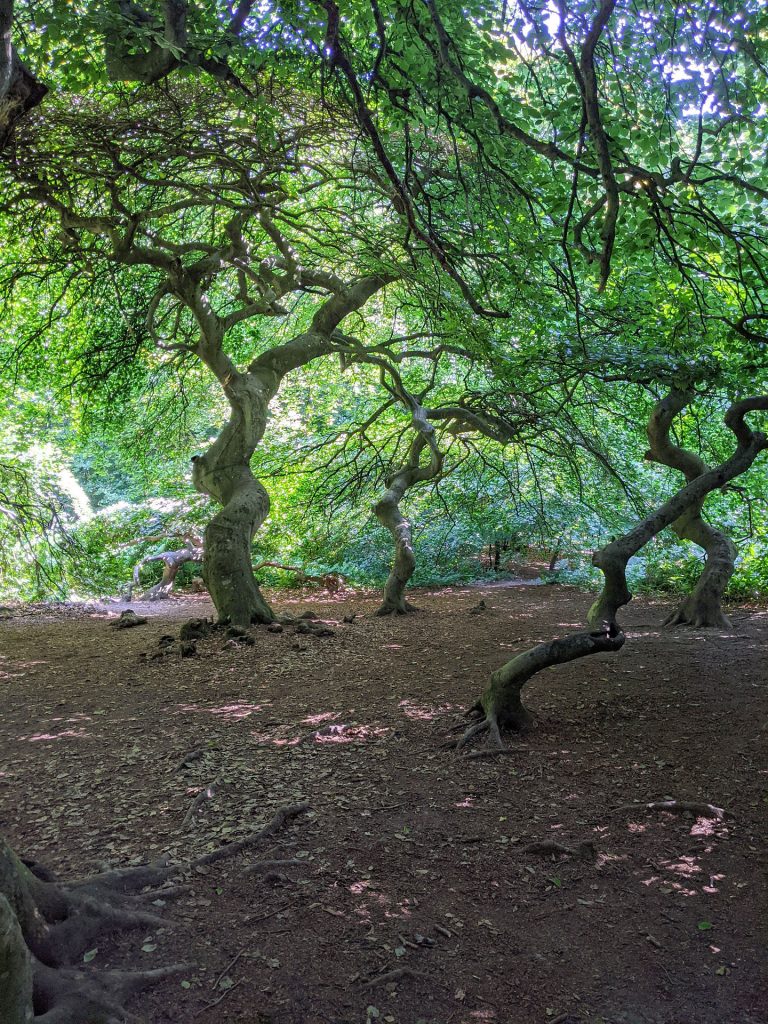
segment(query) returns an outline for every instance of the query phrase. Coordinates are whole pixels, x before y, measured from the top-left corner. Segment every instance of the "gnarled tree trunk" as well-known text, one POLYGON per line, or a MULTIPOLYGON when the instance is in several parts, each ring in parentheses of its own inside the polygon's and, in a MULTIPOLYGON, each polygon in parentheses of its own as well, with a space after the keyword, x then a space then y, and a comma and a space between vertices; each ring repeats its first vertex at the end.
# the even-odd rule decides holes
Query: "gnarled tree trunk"
POLYGON ((415 556, 413 548, 412 528, 410 520, 402 515, 399 505, 407 491, 417 483, 435 479, 442 471, 443 457, 437 446, 434 429, 424 416, 424 410, 412 398, 412 425, 417 434, 411 444, 405 464, 388 479, 386 491, 380 500, 373 506, 373 510, 380 523, 389 531, 393 539, 395 552, 392 568, 385 585, 383 603, 375 614, 382 616, 393 614, 405 614, 416 609, 405 599, 405 591, 415 569, 415 556), (420 465, 421 455, 425 448, 429 448, 430 458, 428 465, 420 465))
POLYGON ((17 123, 32 109, 40 103, 48 91, 47 87, 37 80, 19 58, 12 41, 13 15, 13 0, 0 0, 0 151, 7 144, 17 123))
POLYGON ((725 415, 725 423, 735 434, 737 446, 732 456, 722 464, 699 475, 655 511, 622 536, 595 552, 592 561, 604 574, 604 587, 587 615, 590 629, 541 644, 517 656, 494 673, 486 690, 469 712, 476 720, 466 731, 457 744, 460 749, 477 734, 488 731, 496 747, 501 747, 500 727, 507 725, 522 729, 530 725, 532 717, 521 701, 521 689, 539 670, 595 653, 618 650, 626 640, 617 619, 618 612, 632 597, 625 577, 628 561, 653 537, 703 502, 708 494, 748 470, 758 456, 768 445, 765 435, 751 430, 745 421, 746 413, 768 409, 768 395, 735 402, 725 415))
MULTIPOLYGON (((730 623, 722 610, 722 598, 733 573, 737 551, 729 537, 704 521, 701 514, 706 496, 687 509, 680 518, 671 524, 671 528, 681 540, 688 540, 702 547, 706 553, 706 564, 693 591, 665 621, 667 625, 689 624, 698 627, 730 628, 730 623)), ((648 428, 649 450, 645 455, 648 459, 682 472, 689 484, 709 469, 699 456, 671 443, 669 433, 672 421, 693 399, 694 393, 673 389, 670 394, 656 405, 650 417, 648 428)))
MULTIPOLYGON (((199 294, 199 289, 183 282, 176 284, 198 320, 201 330, 197 353, 221 383, 230 405, 231 417, 207 452, 193 459, 193 483, 197 490, 211 496, 223 506, 205 529, 203 576, 220 621, 246 630, 252 622, 271 623, 276 617, 260 591, 252 569, 251 548, 254 535, 269 514, 269 494, 251 471, 250 460, 266 429, 269 403, 276 396, 283 378, 293 370, 338 349, 345 339, 336 332, 340 323, 350 313, 361 308, 367 300, 392 279, 376 273, 346 286, 333 277, 332 285, 335 292, 316 310, 310 329, 256 357, 245 372, 240 371, 222 347, 228 321, 215 315, 199 294)), ((305 286, 315 281, 311 272, 295 270, 305 286)))
POLYGON ((213 497, 222 505, 205 530, 203 576, 220 621, 246 630, 253 622, 269 623, 276 619, 273 611, 262 595, 252 569, 251 547, 254 536, 268 515, 270 505, 268 493, 251 471, 250 460, 266 428, 268 403, 277 391, 278 379, 268 380, 248 371, 229 384, 228 393, 232 411, 229 421, 206 453, 193 459, 193 481, 196 489, 213 497))

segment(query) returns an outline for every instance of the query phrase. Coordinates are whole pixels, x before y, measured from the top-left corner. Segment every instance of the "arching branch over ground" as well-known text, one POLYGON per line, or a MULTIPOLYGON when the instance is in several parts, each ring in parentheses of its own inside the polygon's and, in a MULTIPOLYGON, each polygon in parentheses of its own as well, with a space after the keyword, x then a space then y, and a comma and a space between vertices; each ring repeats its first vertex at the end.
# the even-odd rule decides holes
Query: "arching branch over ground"
POLYGON ((543 669, 593 654, 616 651, 624 645, 625 638, 617 619, 618 611, 633 598, 626 579, 626 569, 629 561, 646 543, 663 530, 702 505, 708 494, 747 471, 761 452, 768 446, 768 440, 763 433, 753 431, 746 422, 745 416, 751 412, 768 410, 768 395, 735 402, 725 414, 725 422, 736 438, 736 447, 731 457, 720 465, 701 473, 654 512, 622 536, 595 552, 592 561, 604 574, 603 589, 588 613, 589 629, 538 645, 512 659, 493 674, 486 690, 469 712, 476 720, 465 732, 456 745, 460 749, 481 733, 489 732, 493 746, 502 747, 501 729, 506 726, 525 730, 532 722, 532 716, 521 700, 521 689, 534 675, 543 669))
POLYGON ((142 599, 151 601, 163 599, 169 596, 173 589, 179 571, 184 564, 193 563, 202 563, 204 558, 204 549, 202 539, 197 537, 189 537, 183 547, 175 550, 168 550, 144 557, 134 567, 132 581, 132 589, 140 585, 140 570, 144 565, 159 561, 163 563, 163 571, 161 580, 142 595, 142 599))
MULTIPOLYGON (((733 573, 737 551, 729 537, 704 521, 702 511, 706 496, 694 503, 670 527, 681 540, 688 540, 702 547, 706 553, 706 564, 693 591, 664 622, 669 625, 689 624, 698 627, 730 628, 729 621, 722 611, 722 598, 733 573)), ((669 434, 673 419, 688 406, 695 396, 693 392, 675 389, 655 406, 648 424, 649 449, 646 458, 682 472, 688 484, 709 470, 699 456, 672 443, 669 434)))

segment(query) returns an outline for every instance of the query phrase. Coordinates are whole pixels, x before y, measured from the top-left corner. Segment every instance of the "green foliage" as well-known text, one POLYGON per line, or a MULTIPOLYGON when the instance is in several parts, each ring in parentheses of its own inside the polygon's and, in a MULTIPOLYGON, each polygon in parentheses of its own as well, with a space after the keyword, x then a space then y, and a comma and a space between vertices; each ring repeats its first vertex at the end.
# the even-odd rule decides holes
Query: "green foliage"
MULTIPOLYGON (((311 574, 338 571, 355 583, 381 584, 391 559, 391 542, 369 511, 409 451, 411 425, 393 376, 426 407, 464 409, 516 428, 500 442, 449 420, 434 420, 445 463, 440 482, 408 492, 402 506, 414 525, 418 583, 459 582, 477 575, 481 548, 499 536, 567 561, 552 578, 594 586, 589 552, 657 506, 682 483, 679 475, 644 462, 644 426, 655 401, 671 387, 693 388, 699 397, 675 423, 675 441, 716 464, 734 449, 721 417, 733 398, 765 390, 765 203, 766 9, 762 3, 705 3, 682 13, 672 5, 617 6, 598 32, 598 4, 582 0, 562 8, 473 0, 468 3, 349 2, 335 35, 332 4, 316 7, 279 0, 233 25, 231 3, 187 4, 186 39, 165 25, 159 0, 140 5, 16 1, 14 46, 51 93, 19 126, 0 158, 0 382, 9 398, 0 421, 0 590, 7 596, 108 593, 123 587, 137 558, 161 548, 146 537, 202 528, 212 509, 192 496, 189 458, 208 448, 227 418, 230 374, 312 326, 320 301, 361 274, 385 271, 397 278, 344 327, 341 359, 326 356, 286 377, 252 466, 272 495, 271 515, 256 540, 254 558, 300 565, 311 574), (201 320, 210 309, 225 323, 225 371, 200 358, 201 320), (594 66, 599 124, 586 96, 578 55, 594 66), (280 295, 281 276, 298 265, 300 286, 280 295), (195 274, 194 302, 175 279, 195 274)), ((705 514, 737 539, 742 550, 730 593, 749 598, 766 590, 766 472, 759 462, 739 490, 710 496, 705 514)), ((686 590, 702 566, 696 554, 670 536, 648 546, 629 568, 635 590, 686 590)), ((265 570, 268 583, 291 579, 265 570)))

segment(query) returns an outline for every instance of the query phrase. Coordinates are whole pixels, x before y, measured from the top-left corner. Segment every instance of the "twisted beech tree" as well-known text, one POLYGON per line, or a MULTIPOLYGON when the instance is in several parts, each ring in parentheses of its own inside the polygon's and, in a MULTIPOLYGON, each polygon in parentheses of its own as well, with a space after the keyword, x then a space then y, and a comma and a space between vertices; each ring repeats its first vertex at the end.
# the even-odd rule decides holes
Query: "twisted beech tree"
MULTIPOLYGON (((371 209, 379 194, 354 181, 351 201, 322 164, 343 128, 309 109, 297 120, 282 109, 280 130, 269 123, 267 102, 251 116, 242 115, 243 129, 231 128, 232 109, 214 95, 191 91, 113 107, 106 115, 84 103, 76 112, 56 111, 54 118, 25 123, 6 152, 6 179, 17 182, 4 209, 24 210, 37 232, 39 264, 47 265, 51 214, 58 222, 65 260, 93 278, 112 264, 124 273, 142 271, 151 291, 145 328, 157 351, 178 360, 199 359, 219 381, 231 409, 230 419, 207 452, 193 458, 193 485, 223 506, 205 530, 204 577, 221 621, 241 626, 273 620, 274 614, 261 595, 251 567, 251 542, 270 510, 267 492, 250 470, 250 459, 266 428, 269 406, 286 374, 319 357, 349 347, 340 325, 400 274, 395 262, 379 255, 392 247, 385 211, 371 209), (273 326, 280 317, 295 329, 279 331, 273 326)), ((14 270, 17 280, 41 267, 14 270)))
POLYGON ((382 526, 390 532, 394 543, 394 558, 392 568, 385 584, 382 604, 376 614, 382 616, 393 614, 404 614, 415 609, 406 599, 405 592, 416 566, 411 521, 401 513, 400 504, 407 491, 417 484, 437 479, 442 471, 444 456, 440 449, 433 425, 427 420, 424 409, 414 397, 403 391, 403 395, 411 412, 411 425, 414 435, 409 447, 405 462, 387 479, 385 492, 372 508, 382 526), (430 460, 425 464, 421 463, 422 454, 427 449, 430 460))
MULTIPOLYGON (((444 471, 445 457, 443 442, 463 433, 477 432, 503 444, 519 439, 525 428, 535 422, 537 416, 530 410, 498 411, 490 393, 477 393, 432 407, 425 402, 435 384, 440 358, 447 354, 464 361, 467 373, 476 360, 468 349, 452 344, 436 344, 433 350, 401 353, 394 358, 368 351, 357 352, 357 360, 380 367, 380 383, 390 397, 366 422, 374 422, 390 404, 397 403, 410 415, 410 429, 413 434, 404 459, 387 477, 384 492, 373 506, 374 513, 381 524, 392 536, 394 547, 393 564, 384 587, 382 604, 376 615, 405 614, 416 609, 407 600, 405 594, 416 567, 411 520, 403 515, 400 506, 407 493, 418 485, 439 480, 444 471), (396 363, 417 356, 430 360, 432 367, 429 383, 418 394, 408 389, 396 363), (435 429, 434 422, 442 423, 442 438, 435 429), (421 462, 424 451, 428 452, 428 462, 421 462)), ((508 405, 514 408, 514 402, 508 398, 508 405)))
MULTIPOLYGON (((702 547, 706 554, 706 564, 693 591, 665 621, 667 625, 689 624, 698 627, 711 627, 729 628, 730 624, 722 609, 722 599, 733 572, 737 551, 734 544, 726 534, 707 523, 702 516, 703 505, 706 499, 705 495, 686 509, 682 516, 671 524, 671 528, 681 540, 688 540, 702 547)), ((698 455, 674 444, 669 437, 672 421, 693 401, 695 394, 691 391, 673 389, 654 409, 649 420, 648 429, 649 448, 646 458, 682 472, 688 484, 709 471, 708 467, 698 455)))
MULTIPOLYGON (((540 644, 518 655, 492 674, 488 687, 468 713, 477 720, 464 733, 457 745, 460 749, 480 733, 489 732, 494 747, 503 748, 500 729, 506 727, 523 730, 531 726, 533 717, 521 700, 521 690, 535 674, 548 667, 598 653, 617 651, 626 641, 617 618, 619 610, 632 599, 625 574, 629 559, 661 531, 700 509, 707 496, 747 471, 768 445, 768 439, 764 433, 752 430, 746 420, 747 414, 768 410, 768 395, 735 402, 725 414, 725 424, 734 434, 736 446, 731 457, 719 465, 698 474, 683 488, 629 531, 593 554, 593 563, 604 575, 603 589, 588 613, 589 629, 540 644)), ((658 407, 651 416, 658 418, 658 407)))

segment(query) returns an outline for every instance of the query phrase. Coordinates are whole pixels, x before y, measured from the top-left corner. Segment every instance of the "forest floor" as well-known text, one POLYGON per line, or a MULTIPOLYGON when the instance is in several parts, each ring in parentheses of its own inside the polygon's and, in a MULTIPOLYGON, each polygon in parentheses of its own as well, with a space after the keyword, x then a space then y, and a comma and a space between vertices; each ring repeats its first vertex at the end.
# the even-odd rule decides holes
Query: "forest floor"
POLYGON ((293 615, 312 608, 336 633, 323 638, 254 628, 255 646, 227 642, 220 632, 199 643, 197 657, 147 657, 184 619, 213 611, 203 596, 133 607, 150 621, 129 631, 110 627, 121 607, 21 609, 0 623, 0 829, 22 855, 43 862, 65 879, 167 853, 178 863, 261 828, 281 807, 304 800, 311 806, 267 842, 190 875, 191 892, 163 908, 167 929, 118 935, 100 944, 92 966, 151 967, 187 960, 195 966, 138 997, 130 1007, 153 1024, 367 1024, 766 1024, 768 1020, 767 751, 768 611, 735 607, 733 633, 661 630, 669 601, 636 599, 622 615, 629 638, 623 650, 550 669, 524 690, 539 724, 526 738, 509 737, 510 757, 468 758, 441 746, 492 670, 524 647, 581 626, 591 597, 574 589, 546 586, 476 586, 415 593, 420 612, 406 618, 373 618, 377 595, 273 594, 277 608, 293 615), (712 802, 735 817, 619 810, 623 804, 665 799, 712 802), (595 858, 543 855, 525 848, 550 839, 569 847, 594 843, 595 858), (245 866, 264 859, 299 862, 245 874, 245 866), (196 797, 215 782, 215 793, 188 816, 196 797), (487 609, 469 614, 481 597, 487 609))

